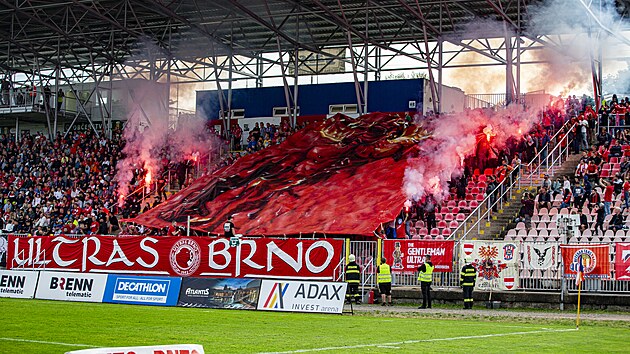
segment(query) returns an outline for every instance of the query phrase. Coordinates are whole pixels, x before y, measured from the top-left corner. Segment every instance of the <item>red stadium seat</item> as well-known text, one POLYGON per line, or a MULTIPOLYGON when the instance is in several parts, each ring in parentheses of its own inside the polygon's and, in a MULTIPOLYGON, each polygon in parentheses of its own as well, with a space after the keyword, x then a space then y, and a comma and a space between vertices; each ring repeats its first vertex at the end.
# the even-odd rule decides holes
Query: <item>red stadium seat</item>
POLYGON ((466 214, 462 213, 458 213, 457 215, 456 213, 456 217, 455 220, 459 222, 464 221, 466 218, 466 214))
POLYGON ((434 237, 430 235, 426 235, 425 237, 424 235, 424 240, 432 240, 433 238, 434 237))
MULTIPOLYGON (((437 227, 441 229, 445 228, 449 225, 445 222, 447 221, 440 221, 437 223, 437 227)), ((432 231, 434 230, 436 229, 432 229, 432 231)))
POLYGON ((466 201, 462 200, 460 202, 459 200, 458 206, 460 209, 463 208, 468 208, 468 203, 466 201))
POLYGON ((454 214, 450 213, 448 213, 444 215, 444 219, 443 220, 447 222, 451 221, 455 219, 454 214))
POLYGON ((449 223, 449 228, 454 229, 456 229, 459 225, 460 224, 456 221, 454 220, 449 223))

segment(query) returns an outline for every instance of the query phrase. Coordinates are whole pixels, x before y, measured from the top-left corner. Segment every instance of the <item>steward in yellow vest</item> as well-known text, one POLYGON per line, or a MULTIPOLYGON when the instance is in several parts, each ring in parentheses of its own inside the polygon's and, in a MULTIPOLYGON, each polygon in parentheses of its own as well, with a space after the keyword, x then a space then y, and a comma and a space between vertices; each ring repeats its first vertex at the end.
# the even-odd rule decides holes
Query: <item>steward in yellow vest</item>
POLYGON ((418 269, 418 281, 420 282, 423 299, 423 302, 419 309, 431 308, 431 297, 430 290, 432 282, 434 266, 431 262, 431 258, 429 254, 425 256, 425 261, 418 269))
POLYGON ((379 288, 380 293, 382 298, 382 306, 386 306, 387 302, 392 307, 391 292, 391 285, 392 281, 391 272, 391 267, 387 264, 387 260, 385 258, 381 258, 381 264, 377 269, 377 280, 379 288))

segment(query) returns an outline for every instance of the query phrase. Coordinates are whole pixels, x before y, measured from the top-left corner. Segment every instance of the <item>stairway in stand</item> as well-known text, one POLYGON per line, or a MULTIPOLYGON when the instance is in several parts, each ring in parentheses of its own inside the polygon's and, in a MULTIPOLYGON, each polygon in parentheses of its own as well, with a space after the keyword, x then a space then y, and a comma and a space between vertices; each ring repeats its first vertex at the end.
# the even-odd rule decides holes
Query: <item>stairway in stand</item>
MULTIPOLYGON (((522 197, 525 192, 535 193, 538 186, 542 184, 543 176, 530 177, 533 186, 523 186, 519 189, 515 189, 510 200, 504 201, 503 206, 491 215, 490 221, 486 220, 480 224, 480 230, 476 237, 469 237, 469 239, 492 240, 503 240, 507 230, 515 227, 514 220, 520 210, 522 197)), ((552 178, 567 176, 572 177, 581 157, 581 153, 574 155, 570 155, 566 161, 562 165, 555 167, 550 170, 554 171, 552 178)), ((521 181, 526 183, 530 181, 521 181)))

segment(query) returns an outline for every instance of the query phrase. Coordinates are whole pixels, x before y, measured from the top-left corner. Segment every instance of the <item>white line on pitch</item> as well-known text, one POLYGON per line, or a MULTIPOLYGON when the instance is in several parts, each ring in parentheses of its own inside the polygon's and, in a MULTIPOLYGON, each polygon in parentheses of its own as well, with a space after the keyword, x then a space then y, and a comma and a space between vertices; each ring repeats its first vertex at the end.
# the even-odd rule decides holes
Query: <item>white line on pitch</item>
POLYGON ((472 339, 476 339, 507 336, 535 334, 555 332, 564 332, 577 331, 577 329, 573 328, 571 329, 562 329, 552 330, 554 329, 532 331, 516 332, 491 334, 471 336, 466 336, 428 339, 416 340, 409 340, 397 342, 370 344, 364 344, 348 346, 329 347, 305 349, 277 352, 266 352, 260 354, 284 354, 293 353, 316 352, 321 351, 342 350, 362 348, 372 347, 395 346, 406 344, 410 344, 428 342, 450 341, 472 339))
POLYGON ((84 344, 65 343, 61 342, 53 342, 49 341, 33 340, 26 339, 12 338, 8 338, 0 337, 0 341, 10 341, 19 342, 34 343, 43 344, 56 345, 72 347, 80 347, 97 348, 96 346, 84 344))

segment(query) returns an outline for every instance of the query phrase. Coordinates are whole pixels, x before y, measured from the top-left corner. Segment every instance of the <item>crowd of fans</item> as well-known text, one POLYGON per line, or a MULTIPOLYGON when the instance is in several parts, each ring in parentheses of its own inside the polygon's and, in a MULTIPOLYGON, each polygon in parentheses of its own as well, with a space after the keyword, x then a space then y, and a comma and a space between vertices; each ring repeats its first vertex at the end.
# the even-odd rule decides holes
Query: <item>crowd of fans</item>
MULTIPOLYGON (((1 135, 0 176, 0 198, 3 213, 0 226, 4 232, 23 233, 41 235, 65 233, 70 234, 116 234, 121 228, 117 218, 130 218, 158 205, 167 198, 165 191, 176 183, 178 188, 185 187, 196 177, 194 161, 190 160, 169 164, 167 150, 163 151, 165 170, 155 176, 155 186, 147 191, 153 195, 147 203, 143 193, 131 193, 119 209, 114 179, 115 168, 124 144, 120 130, 115 130, 112 139, 99 138, 92 132, 74 132, 51 141, 41 134, 30 135, 26 133, 17 142, 14 136, 1 135)), ((610 102, 604 102, 599 112, 595 112, 586 98, 578 99, 574 96, 549 107, 542 115, 540 124, 521 136, 511 139, 499 150, 481 140, 475 155, 465 161, 464 175, 451 180, 451 200, 464 200, 471 181, 477 181, 479 175, 486 175, 484 195, 490 195, 492 204, 501 193, 497 186, 538 154, 551 149, 551 136, 557 132, 561 136, 570 134, 573 152, 583 154, 573 179, 551 181, 546 179, 538 192, 528 198, 521 216, 526 218, 532 203, 534 208, 550 207, 557 196, 561 195, 562 207, 599 207, 600 201, 604 216, 613 213, 610 199, 621 193, 624 197, 624 207, 630 206, 630 182, 626 182, 630 168, 630 157, 625 155, 626 145, 630 145, 630 133, 623 128, 630 113, 630 99, 618 100, 615 95, 610 102), (572 131, 559 131, 568 119, 576 123, 572 131), (596 132, 598 124, 602 130, 596 132), (598 193, 600 185, 603 193, 598 193)), ((234 150, 220 157, 216 163, 210 162, 212 169, 228 166, 241 157, 280 143, 303 126, 292 128, 284 120, 280 125, 257 123, 245 135, 240 126, 234 125, 226 145, 233 144, 234 150)), ((430 231, 436 227, 435 213, 441 213, 444 205, 431 196, 408 204, 396 220, 406 226, 406 237, 412 225, 420 219, 430 231)), ((145 171, 140 168, 135 171, 130 190, 142 190, 145 171)), ((394 237, 397 226, 395 222, 382 228, 383 236, 394 237)), ((157 232, 133 227, 121 231, 127 233, 157 232)), ((180 224, 156 233, 169 234, 181 229, 180 224)))
POLYGON ((33 135, 25 132, 17 142, 14 135, 0 135, 0 198, 2 205, 1 227, 4 232, 43 235, 63 233, 72 234, 82 234, 93 233, 108 234, 116 231, 119 227, 115 200, 114 169, 121 148, 120 132, 116 131, 113 139, 99 138, 91 132, 75 132, 51 141, 40 133, 33 135))
MULTIPOLYGON (((570 214, 580 215, 580 231, 590 229, 596 234, 602 234, 606 229, 615 231, 629 228, 626 224, 626 210, 630 211, 630 131, 626 130, 625 123, 630 117, 630 98, 619 100, 614 94, 610 102, 604 101, 597 115, 587 103, 568 110, 575 127, 569 134, 573 137, 571 149, 574 154, 582 154, 573 175, 551 179, 547 174, 535 194, 526 193, 523 199, 518 221, 524 221, 526 230, 531 229, 531 217, 540 210, 562 209, 566 208, 570 214), (599 126, 599 131, 595 130, 599 126)), ((575 107, 575 99, 570 105, 575 107)))

